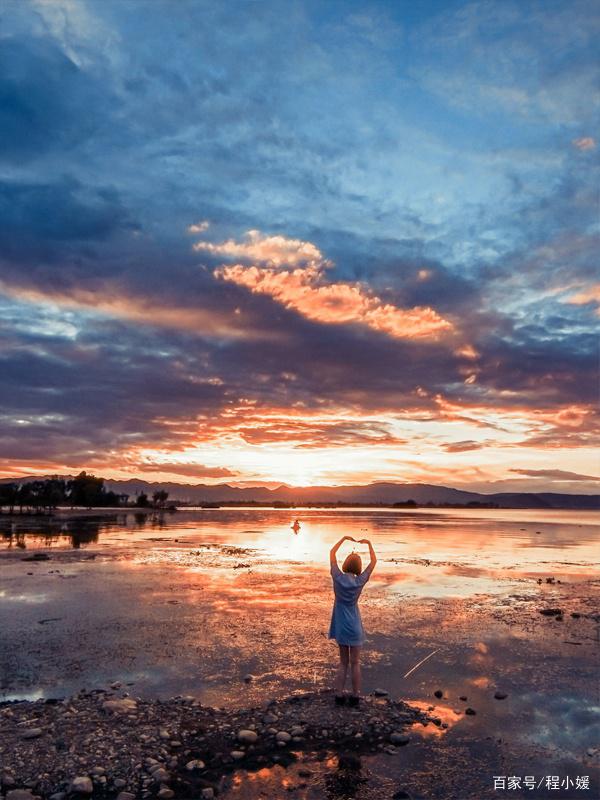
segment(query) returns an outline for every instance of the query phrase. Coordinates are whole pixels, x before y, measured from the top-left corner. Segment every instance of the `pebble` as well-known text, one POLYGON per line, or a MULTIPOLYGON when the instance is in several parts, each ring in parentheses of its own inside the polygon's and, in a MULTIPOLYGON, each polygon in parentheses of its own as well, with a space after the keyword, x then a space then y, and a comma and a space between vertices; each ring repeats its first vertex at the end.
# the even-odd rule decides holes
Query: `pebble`
POLYGON ((249 683, 253 681, 255 676, 253 674, 249 673, 243 677, 243 681, 246 683, 249 683))
POLYGON ((105 711, 112 713, 125 713, 134 711, 137 709, 137 705, 136 701, 130 698, 125 698, 119 699, 105 701, 102 706, 105 711))
POLYGON ((233 759, 236 760, 240 760, 245 757, 245 752, 241 750, 232 750, 230 754, 233 759))
POLYGON ((161 783, 168 781, 170 777, 169 773, 162 767, 158 767, 152 771, 151 775, 154 782, 161 783))
POLYGON ((476 711, 472 708, 471 707, 467 707, 465 710, 465 714, 468 715, 473 716, 471 715, 476 715, 476 711))
POLYGON ((135 795, 129 792, 123 791, 124 792, 120 792, 116 799, 117 800, 136 800, 135 795))
POLYGON ((240 742, 247 744, 254 744, 258 739, 258 735, 255 731, 247 729, 243 729, 238 732, 237 737, 240 742))
POLYGON ((31 789, 13 789, 6 794, 6 800, 36 800, 36 796, 33 795, 31 789))
POLYGON ((206 787, 202 789, 201 793, 201 797, 205 800, 212 800, 214 797, 214 790, 210 787, 206 787))
POLYGON ((157 797, 161 800, 171 800, 175 795, 174 791, 167 787, 163 785, 160 789, 158 793, 157 792, 157 797))
POLYGON ((276 740, 280 742, 287 743, 291 740, 292 737, 291 734, 286 731, 279 731, 276 735, 276 740))
POLYGON ((43 729, 39 728, 32 728, 22 731, 21 738, 25 740, 34 739, 41 737, 44 733, 43 729))
POLYGON ((199 759, 195 759, 186 763, 185 768, 190 771, 196 769, 205 769, 205 763, 199 759))
POLYGON ((71 782, 70 787, 70 791, 74 793, 90 795, 93 793, 93 787, 92 780, 87 776, 79 776, 74 778, 71 782))
POLYGON ((399 746, 403 746, 409 743, 410 737, 406 735, 399 732, 392 732, 389 738, 391 743, 399 746))
POLYGON ((494 695, 494 698, 498 700, 502 700, 507 698, 508 694, 502 691, 496 691, 494 695))
POLYGON ((435 689, 434 696, 437 698, 442 698, 443 696, 443 691, 439 689, 437 689, 436 691, 435 689))
POLYGON ((467 701, 468 697, 463 695, 462 695, 458 698, 462 701, 467 701))
POLYGON ((374 697, 387 697, 389 693, 385 690, 381 689, 375 689, 373 693, 374 697))

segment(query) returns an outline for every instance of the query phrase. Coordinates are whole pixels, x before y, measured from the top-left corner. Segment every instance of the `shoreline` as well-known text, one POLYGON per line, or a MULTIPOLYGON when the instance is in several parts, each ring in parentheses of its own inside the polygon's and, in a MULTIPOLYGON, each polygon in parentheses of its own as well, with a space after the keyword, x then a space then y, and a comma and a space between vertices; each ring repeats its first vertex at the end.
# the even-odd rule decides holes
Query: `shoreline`
POLYGON ((9 800, 11 791, 24 790, 13 800, 24 800, 28 797, 57 800, 73 795, 127 800, 156 796, 164 800, 171 798, 216 798, 223 790, 224 776, 239 768, 252 771, 298 761, 306 752, 319 762, 327 751, 361 754, 383 753, 391 757, 411 742, 410 728, 415 725, 443 725, 441 720, 399 700, 374 696, 362 697, 359 709, 334 706, 332 690, 293 694, 282 699, 265 701, 261 706, 226 710, 205 705, 190 697, 177 697, 166 701, 133 699, 125 692, 97 689, 60 700, 10 701, 0 703, 0 756, 2 763, 1 785, 9 800))

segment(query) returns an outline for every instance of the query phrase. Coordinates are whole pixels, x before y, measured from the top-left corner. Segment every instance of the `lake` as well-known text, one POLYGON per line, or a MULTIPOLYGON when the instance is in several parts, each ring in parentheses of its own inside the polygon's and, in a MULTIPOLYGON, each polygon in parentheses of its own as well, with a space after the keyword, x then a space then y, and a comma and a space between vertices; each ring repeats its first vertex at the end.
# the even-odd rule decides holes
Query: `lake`
MULTIPOLYGON (((372 540, 380 560, 360 602, 368 640, 363 653, 363 692, 380 689, 425 709, 433 706, 447 728, 423 729, 422 744, 403 758, 422 794, 425 765, 434 747, 437 761, 436 786, 443 787, 460 766, 481 775, 473 796, 495 796, 489 785, 493 769, 591 773, 597 769, 598 717, 599 588, 600 516, 597 512, 436 509, 220 509, 157 513, 119 512, 61 513, 52 518, 0 518, 0 698, 60 697, 119 681, 138 697, 192 696, 214 706, 241 706, 331 684, 337 653, 327 636, 332 603, 328 550, 343 534, 372 540), (467 696, 478 716, 465 718, 459 696, 467 696), (435 649, 436 654, 407 678, 404 673, 435 649), (561 620, 538 613, 553 606, 564 610, 561 620), (49 561, 23 561, 36 553, 48 554, 49 561), (509 695, 501 702, 492 697, 498 688, 509 695), (443 701, 432 696, 437 688, 444 690, 443 701), (301 523, 297 534, 290 527, 295 518, 301 523)), ((275 793, 283 776, 272 770, 251 784, 264 779, 265 791, 275 793)), ((253 796, 242 770, 231 796, 253 796)), ((384 781, 391 765, 376 760, 370 767, 384 781)), ((340 561, 353 547, 348 542, 339 552, 340 561)))

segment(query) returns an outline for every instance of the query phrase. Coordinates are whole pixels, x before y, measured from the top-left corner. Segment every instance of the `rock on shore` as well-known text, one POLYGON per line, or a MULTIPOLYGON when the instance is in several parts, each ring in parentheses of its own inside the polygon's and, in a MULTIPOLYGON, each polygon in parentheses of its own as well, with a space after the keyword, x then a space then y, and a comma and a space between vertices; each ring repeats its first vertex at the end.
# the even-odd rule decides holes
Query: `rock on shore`
POLYGON ((248 709, 228 710, 205 707, 192 698, 146 701, 115 697, 113 692, 97 690, 59 701, 0 703, 0 784, 3 794, 14 799, 39 797, 60 800, 89 797, 134 798, 206 798, 218 796, 223 776, 240 766, 249 769, 293 762, 298 751, 335 749, 342 746, 347 751, 393 753, 411 739, 406 731, 412 724, 427 724, 428 718, 422 711, 388 698, 365 698, 358 709, 335 706, 331 691, 295 695, 248 709))

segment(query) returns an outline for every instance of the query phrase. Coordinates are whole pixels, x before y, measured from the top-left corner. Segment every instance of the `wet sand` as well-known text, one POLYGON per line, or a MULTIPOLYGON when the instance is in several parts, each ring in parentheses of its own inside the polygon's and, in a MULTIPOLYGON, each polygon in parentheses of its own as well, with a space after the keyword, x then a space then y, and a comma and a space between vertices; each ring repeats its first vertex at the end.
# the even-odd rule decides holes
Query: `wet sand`
POLYGON ((5 700, 65 697, 120 681, 131 695, 147 701, 188 694, 209 707, 246 708, 296 692, 323 690, 331 684, 336 650, 326 637, 331 607, 327 554, 329 546, 344 533, 373 538, 380 560, 362 599, 362 616, 370 638, 364 652, 364 691, 382 690, 441 721, 419 729, 398 755, 363 753, 360 769, 338 769, 336 745, 318 758, 304 750, 299 764, 236 770, 220 788, 226 797, 279 797, 293 783, 296 797, 348 797, 348 780, 356 797, 391 797, 400 790, 414 797, 597 797, 599 594, 596 559, 600 519, 593 513, 509 511, 283 511, 226 509, 162 515, 124 515, 18 522, 15 528, 0 520, 4 536, 0 559, 1 694, 5 700), (494 790, 494 775, 574 778, 590 775, 591 790, 494 790), (405 680, 404 673, 435 648, 440 651, 405 680), (291 513, 303 523, 298 536, 290 530, 291 513), (21 561, 36 552, 51 556, 49 561, 21 561), (562 616, 540 614, 540 610, 562 608, 562 616), (296 774, 299 768, 311 770, 310 780, 296 774), (478 713, 465 716, 467 705, 478 713))

